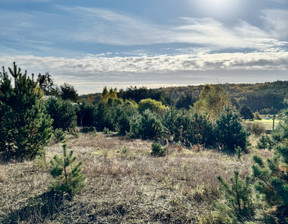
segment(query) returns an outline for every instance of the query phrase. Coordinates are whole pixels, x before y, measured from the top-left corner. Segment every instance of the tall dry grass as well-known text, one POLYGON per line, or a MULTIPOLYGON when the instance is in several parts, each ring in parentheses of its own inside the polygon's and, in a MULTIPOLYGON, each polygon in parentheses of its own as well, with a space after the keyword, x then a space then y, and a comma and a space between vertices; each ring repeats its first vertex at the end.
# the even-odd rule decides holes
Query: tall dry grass
MULTIPOLYGON (((217 176, 219 175, 228 180, 236 169, 240 170, 242 177, 249 173, 252 161, 250 155, 243 155, 241 161, 230 155, 226 155, 215 150, 203 150, 198 152, 173 145, 168 146, 168 153, 165 157, 155 158, 150 155, 152 142, 107 135, 101 133, 93 134, 79 134, 79 138, 69 137, 67 141, 67 146, 74 150, 79 159, 83 160, 83 170, 87 178, 86 186, 80 195, 76 195, 72 201, 65 201, 55 209, 44 205, 46 198, 45 192, 48 192, 50 179, 49 169, 44 168, 37 162, 30 162, 6 164, 0 164, 0 177, 5 177, 4 182, 0 180, 0 222, 15 220, 19 223, 34 223, 40 221, 44 223, 182 223, 196 223, 203 217, 208 217, 212 220, 213 201, 219 197, 217 176), (33 204, 33 214, 26 215, 20 214, 28 211, 33 204), (43 210, 48 208, 50 209, 46 216, 43 210)), ((61 143, 47 147, 47 161, 56 153, 62 153, 61 143)))

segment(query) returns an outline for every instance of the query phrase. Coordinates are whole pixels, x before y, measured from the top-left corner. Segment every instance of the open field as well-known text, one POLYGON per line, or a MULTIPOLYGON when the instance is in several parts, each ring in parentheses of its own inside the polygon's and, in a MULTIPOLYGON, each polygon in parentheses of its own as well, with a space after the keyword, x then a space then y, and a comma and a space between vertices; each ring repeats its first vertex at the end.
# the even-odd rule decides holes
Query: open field
MULTIPOLYGON (((240 162, 235 156, 226 155, 214 150, 205 150, 198 152, 186 149, 176 145, 169 145, 168 150, 168 156, 160 158, 151 157, 150 153, 152 142, 107 135, 100 133, 80 134, 78 138, 70 137, 67 141, 68 148, 74 150, 79 159, 83 161, 83 170, 87 177, 86 184, 81 194, 75 196, 73 200, 57 204, 53 207, 45 194, 48 190, 51 179, 49 172, 49 167, 45 167, 45 163, 39 159, 33 162, 0 164, 0 222, 5 223, 199 223, 205 219, 207 223, 211 223, 213 212, 213 201, 219 197, 217 176, 220 175, 227 179, 232 175, 235 169, 239 169, 242 176, 250 172, 252 153, 243 156, 240 162)), ((47 147, 47 162, 51 159, 55 153, 62 153, 61 144, 55 144, 47 147)), ((257 153, 265 157, 272 155, 270 151, 263 150, 257 153)))
MULTIPOLYGON (((273 119, 267 120, 264 119, 260 120, 255 120, 251 121, 249 120, 245 120, 244 123, 249 124, 255 123, 259 123, 259 124, 263 125, 266 131, 271 131, 273 128, 273 119)), ((275 119, 275 128, 276 128, 280 120, 279 119, 275 119)))

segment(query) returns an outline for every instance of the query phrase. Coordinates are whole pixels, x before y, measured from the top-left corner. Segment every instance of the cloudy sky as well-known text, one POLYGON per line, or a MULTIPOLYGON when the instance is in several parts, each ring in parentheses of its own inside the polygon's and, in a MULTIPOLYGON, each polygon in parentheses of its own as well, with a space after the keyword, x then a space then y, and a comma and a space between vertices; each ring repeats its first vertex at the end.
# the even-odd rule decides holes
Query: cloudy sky
POLYGON ((208 83, 218 83, 235 82, 240 83, 273 81, 280 80, 288 80, 288 0, 87 0, 83 1, 75 0, 0 0, 1 5, 0 12, 0 66, 10 67, 14 61, 29 73, 42 73, 49 72, 58 85, 67 82, 75 86, 80 94, 98 92, 102 90, 104 86, 123 88, 136 85, 151 87, 189 85, 208 83))

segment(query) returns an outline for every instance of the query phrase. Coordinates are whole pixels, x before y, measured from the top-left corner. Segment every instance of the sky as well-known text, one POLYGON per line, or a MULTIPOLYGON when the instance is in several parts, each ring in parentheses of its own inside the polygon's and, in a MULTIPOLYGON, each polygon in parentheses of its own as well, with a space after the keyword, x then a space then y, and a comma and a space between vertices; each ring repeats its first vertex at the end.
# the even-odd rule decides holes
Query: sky
POLYGON ((36 74, 49 72, 56 84, 61 85, 66 82, 74 86, 80 94, 101 92, 104 86, 122 89, 132 86, 144 86, 151 88, 170 86, 181 86, 211 83, 250 83, 283 80, 288 80, 288 0, 87 0, 83 1, 77 0, 0 0, 0 66, 11 67, 14 61, 24 70, 36 74))

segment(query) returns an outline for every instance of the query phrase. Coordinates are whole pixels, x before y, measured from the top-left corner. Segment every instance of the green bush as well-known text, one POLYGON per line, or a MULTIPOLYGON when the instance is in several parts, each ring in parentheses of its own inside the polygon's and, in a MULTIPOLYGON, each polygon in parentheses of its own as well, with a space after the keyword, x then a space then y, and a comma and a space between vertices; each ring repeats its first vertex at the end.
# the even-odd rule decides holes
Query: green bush
POLYGON ((109 134, 110 132, 109 128, 105 127, 103 130, 104 134, 109 134))
POLYGON ((288 172, 287 174, 288 166, 288 148, 287 144, 285 145, 278 145, 273 158, 269 158, 266 162, 258 156, 254 156, 255 165, 253 165, 253 174, 256 180, 255 187, 259 193, 264 195, 264 202, 267 203, 268 207, 264 212, 263 217, 269 217, 270 223, 288 223, 288 172))
POLYGON ((63 146, 63 157, 60 157, 56 154, 50 162, 52 167, 50 172, 54 179, 52 183, 52 189, 56 191, 56 192, 67 193, 69 197, 72 197, 81 190, 84 185, 85 177, 85 176, 82 172, 81 168, 82 162, 74 163, 76 162, 76 158, 77 157, 73 156, 73 151, 67 152, 66 147, 65 143, 63 146))
POLYGON ((222 197, 217 204, 218 213, 221 213, 217 216, 221 219, 216 223, 245 223, 254 219, 255 211, 255 206, 253 202, 253 197, 252 184, 250 178, 247 176, 245 180, 242 180, 239 176, 239 171, 234 171, 234 177, 230 179, 230 183, 226 182, 222 177, 218 176, 218 180, 220 181, 220 185, 219 189, 222 197), (224 203, 220 200, 224 199, 224 203))
POLYGON ((148 109, 153 112, 158 113, 160 115, 164 115, 165 113, 169 108, 166 106, 162 104, 162 102, 154 100, 150 98, 146 99, 144 99, 139 102, 139 112, 142 113, 146 110, 148 109))
POLYGON ((182 110, 182 111, 172 118, 174 121, 173 127, 174 135, 174 139, 176 142, 180 142, 188 147, 192 145, 198 144, 209 145, 213 145, 214 143, 214 132, 212 124, 206 114, 201 114, 195 111, 191 111, 182 110))
POLYGON ((21 73, 21 69, 17 67, 14 62, 14 67, 8 69, 14 81, 12 85, 12 80, 3 67, 3 71, 0 75, 0 145, 0 151, 5 152, 8 159, 13 157, 20 160, 29 159, 33 159, 38 154, 44 154, 44 148, 49 142, 52 135, 52 127, 51 129, 52 120, 45 110, 45 106, 43 104, 41 91, 34 80, 27 76, 27 73, 21 73))
POLYGON ((116 111, 117 105, 115 105, 113 100, 111 99, 109 99, 109 103, 101 102, 98 105, 95 111, 94 118, 94 124, 93 124, 99 131, 103 131, 104 128, 108 128, 109 130, 114 131, 116 130, 117 123, 116 120, 117 116, 116 115, 116 111))
POLYGON ((142 137, 140 135, 140 129, 139 129, 141 121, 142 116, 138 113, 136 113, 132 115, 130 119, 130 129, 129 133, 127 133, 128 136, 134 138, 138 138, 142 137))
POLYGON ((163 147, 158 143, 152 143, 151 149, 152 149, 151 155, 155 157, 160 157, 165 156, 167 150, 168 149, 163 147))
POLYGON ((65 141, 65 137, 66 137, 65 133, 61 128, 59 129, 55 129, 53 135, 55 143, 63 142, 65 141))
POLYGON ((240 112, 241 116, 245 119, 253 119, 254 117, 254 116, 251 110, 248 106, 245 105, 241 107, 240 112))
POLYGON ((257 148, 260 149, 269 149, 271 150, 275 144, 271 138, 267 135, 262 135, 259 139, 257 143, 257 148))
POLYGON ((80 126, 89 127, 93 125, 94 121, 95 106, 93 104, 85 102, 82 102, 82 103, 78 105, 77 112, 76 111, 77 117, 77 125, 80 126))
POLYGON ((117 108, 117 113, 116 111, 117 117, 117 129, 119 134, 121 135, 125 135, 130 132, 131 124, 130 125, 131 121, 133 115, 138 114, 138 110, 137 109, 133 104, 128 101, 124 104, 122 105, 117 108))
POLYGON ((224 146, 224 150, 232 152, 235 152, 235 150, 238 146, 241 147, 245 152, 248 142, 248 134, 244 129, 241 123, 241 119, 239 114, 233 111, 234 110, 230 107, 226 107, 225 110, 216 121, 215 132, 216 138, 219 144, 221 144, 224 146))
POLYGON ((157 139, 162 138, 165 134, 165 127, 164 127, 158 114, 151 112, 148 108, 143 114, 141 117, 139 125, 138 130, 139 135, 144 139, 157 139))
POLYGON ((256 155, 254 157, 254 161, 255 163, 252 168, 254 177, 257 181, 256 180, 255 186, 256 190, 262 195, 264 195, 263 199, 264 199, 263 203, 267 203, 263 215, 263 219, 270 221, 265 223, 288 223, 288 134, 288 115, 282 124, 275 130, 272 134, 275 146, 274 156, 271 158, 269 158, 265 161, 260 157, 256 155))
POLYGON ((64 131, 70 131, 76 128, 76 124, 77 120, 76 111, 77 108, 71 104, 71 102, 59 99, 53 98, 51 98, 47 100, 46 105, 47 111, 53 120, 53 124, 52 124, 54 129, 60 129, 60 128, 64 131))

